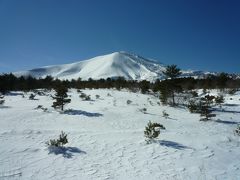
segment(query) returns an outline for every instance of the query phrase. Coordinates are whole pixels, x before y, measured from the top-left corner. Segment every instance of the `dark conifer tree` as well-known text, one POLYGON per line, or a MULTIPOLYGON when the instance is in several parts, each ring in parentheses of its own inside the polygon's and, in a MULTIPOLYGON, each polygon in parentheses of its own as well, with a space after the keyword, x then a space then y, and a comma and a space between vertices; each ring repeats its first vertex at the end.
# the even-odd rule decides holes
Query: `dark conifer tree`
POLYGON ((217 86, 220 90, 224 90, 222 89, 226 88, 226 84, 229 79, 228 74, 223 72, 219 74, 217 80, 217 86))
POLYGON ((201 98, 201 105, 200 112, 200 116, 204 118, 199 119, 202 121, 207 121, 211 119, 211 117, 215 117, 216 115, 212 113, 213 110, 211 108, 211 104, 213 103, 213 99, 215 98, 214 96, 206 95, 205 97, 201 98))
POLYGON ((174 79, 180 76, 181 74, 181 72, 179 68, 177 68, 177 65, 169 65, 166 67, 166 71, 163 72, 166 77, 169 78, 174 79))
POLYGON ((56 87, 55 91, 56 91, 55 97, 52 98, 56 100, 53 103, 52 107, 56 108, 60 108, 63 112, 64 105, 71 102, 71 99, 66 98, 68 97, 67 92, 68 92, 68 88, 62 85, 58 85, 60 86, 56 87))
POLYGON ((170 65, 166 67, 166 71, 163 72, 166 77, 172 79, 170 80, 166 80, 167 84, 167 88, 170 94, 171 94, 172 100, 172 105, 174 106, 176 105, 175 100, 175 92, 180 91, 181 91, 181 86, 178 85, 177 81, 174 80, 181 75, 181 72, 179 68, 178 69, 176 65, 170 65))

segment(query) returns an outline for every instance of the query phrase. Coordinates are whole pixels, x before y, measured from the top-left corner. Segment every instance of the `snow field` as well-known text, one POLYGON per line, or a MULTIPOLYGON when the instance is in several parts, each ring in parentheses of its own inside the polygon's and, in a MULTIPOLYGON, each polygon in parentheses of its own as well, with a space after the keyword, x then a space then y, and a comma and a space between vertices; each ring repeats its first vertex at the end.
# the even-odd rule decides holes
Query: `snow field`
POLYGON ((174 108, 166 106, 158 105, 159 99, 151 95, 145 95, 138 93, 132 93, 125 90, 120 91, 103 89, 95 90, 83 90, 84 94, 91 95, 91 101, 83 101, 75 89, 71 89, 69 93, 73 101, 64 108, 70 110, 65 113, 59 113, 51 107, 53 99, 49 96, 36 96, 36 100, 29 100, 27 95, 23 99, 20 92, 15 92, 5 97, 5 105, 0 107, 0 179, 75 179, 156 179, 239 179, 240 175, 239 137, 234 135, 233 131, 240 122, 239 116, 240 110, 240 93, 232 96, 225 96, 226 102, 223 106, 224 111, 216 111, 217 116, 213 121, 205 122, 200 122, 199 114, 190 114, 186 108, 174 108), (163 124, 167 130, 162 130, 159 139, 153 144, 145 144, 143 131, 149 120, 163 124), (62 130, 67 133, 69 142, 64 151, 50 151, 44 143, 50 139, 57 138, 62 130), (161 116, 164 109, 171 117, 167 120, 161 116), (35 108, 39 105, 48 108, 47 113, 35 108), (144 114, 140 110, 145 107, 148 113, 144 114), (127 105, 127 100, 132 100, 131 104, 127 105), (94 98, 96 94, 100 95, 99 99, 94 98))

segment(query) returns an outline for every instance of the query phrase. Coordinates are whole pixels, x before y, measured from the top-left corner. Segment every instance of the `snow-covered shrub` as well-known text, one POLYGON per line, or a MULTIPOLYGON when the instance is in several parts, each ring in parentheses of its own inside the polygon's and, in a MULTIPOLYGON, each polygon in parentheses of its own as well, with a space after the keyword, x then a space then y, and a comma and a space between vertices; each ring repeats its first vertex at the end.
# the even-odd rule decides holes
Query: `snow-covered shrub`
POLYGON ((236 132, 234 133, 240 136, 240 123, 237 128, 236 128, 234 132, 236 132))
POLYGON ((222 95, 215 97, 215 103, 221 107, 221 103, 222 105, 224 103, 224 99, 222 95))
POLYGON ((229 89, 228 94, 233 95, 237 92, 237 89, 232 88, 234 89, 229 89))
POLYGON ((58 139, 50 139, 46 144, 49 146, 61 147, 68 143, 67 134, 65 134, 62 130, 61 134, 60 134, 58 139))
POLYGON ((208 92, 206 88, 203 89, 203 94, 207 94, 208 92))
POLYGON ((113 96, 109 93, 108 92, 107 96, 111 97, 113 96))
POLYGON ((44 107, 42 105, 38 105, 35 109, 42 109, 44 107))
POLYGON ((88 96, 86 96, 85 100, 87 101, 91 100, 91 98, 89 94, 88 96))
POLYGON ((198 113, 200 110, 200 105, 198 104, 197 103, 195 100, 190 100, 188 103, 187 107, 191 113, 198 113))
POLYGON ((43 107, 42 105, 38 105, 35 109, 40 109, 44 111, 45 113, 48 109, 43 107))
POLYGON ((165 128, 162 124, 156 123, 152 123, 150 120, 145 128, 144 135, 146 139, 146 142, 149 143, 150 143, 159 136, 160 132, 160 129, 165 129, 165 128))
POLYGON ((90 95, 86 95, 85 93, 81 93, 81 95, 79 97, 84 100, 87 101, 91 100, 90 95))
POLYGON ((29 99, 30 100, 34 100, 36 95, 34 94, 30 94, 29 99))
POLYGON ((141 111, 140 112, 144 113, 145 115, 147 111, 147 108, 143 108, 139 110, 141 111))
POLYGON ((162 112, 162 116, 166 119, 170 118, 169 117, 169 115, 165 110, 163 111, 162 112))
POLYGON ((133 102, 131 100, 127 100, 127 105, 131 104, 133 102))
POLYGON ((0 94, 0 105, 4 104, 5 100, 4 101, 4 96, 1 96, 0 94))
POLYGON ((45 96, 46 95, 44 91, 45 90, 39 90, 35 89, 34 91, 33 89, 34 94, 36 94, 40 96, 45 96))
POLYGON ((100 98, 100 95, 97 95, 95 96, 97 100, 98 99, 100 98))
POLYGON ((84 94, 86 93, 82 93, 78 96, 83 99, 84 98, 88 95, 84 94))
POLYGON ((211 119, 211 118, 217 116, 211 112, 214 111, 211 108, 211 104, 213 103, 213 99, 215 98, 214 96, 206 95, 205 97, 201 98, 201 104, 200 102, 201 106, 200 111, 200 116, 204 118, 199 119, 201 120, 199 121, 207 121, 211 119))
POLYGON ((198 97, 198 93, 195 91, 191 91, 192 98, 193 97, 198 97))

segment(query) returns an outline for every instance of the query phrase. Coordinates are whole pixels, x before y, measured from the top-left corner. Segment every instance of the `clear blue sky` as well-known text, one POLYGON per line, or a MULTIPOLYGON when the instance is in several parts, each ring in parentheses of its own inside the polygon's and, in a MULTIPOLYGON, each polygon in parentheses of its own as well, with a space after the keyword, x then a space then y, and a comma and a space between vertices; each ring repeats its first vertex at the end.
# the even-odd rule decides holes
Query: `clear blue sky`
POLYGON ((233 72, 240 72, 240 0, 83 0, 0 0, 0 72, 6 72, 29 69, 46 65, 67 63, 90 58, 99 55, 107 54, 116 51, 126 51, 141 55, 145 57, 155 59, 166 64, 176 64, 183 69, 188 69, 233 72))

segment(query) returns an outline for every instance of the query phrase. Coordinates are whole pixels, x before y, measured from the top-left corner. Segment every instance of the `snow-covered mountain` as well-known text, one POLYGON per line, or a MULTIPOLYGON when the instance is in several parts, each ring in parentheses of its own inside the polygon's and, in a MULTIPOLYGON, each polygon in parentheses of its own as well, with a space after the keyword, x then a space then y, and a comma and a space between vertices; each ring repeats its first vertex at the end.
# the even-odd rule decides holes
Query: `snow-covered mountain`
MULTIPOLYGON (((38 78, 43 78, 49 75, 55 78, 64 79, 69 79, 67 80, 82 78, 80 79, 86 80, 90 78, 95 79, 104 79, 109 78, 123 77, 128 80, 146 80, 153 81, 157 79, 163 79, 164 77, 163 71, 164 71, 166 66, 158 62, 125 52, 116 52, 106 55, 100 56, 87 60, 80 61, 75 63, 60 65, 47 66, 26 71, 15 72, 14 74, 17 76, 32 76, 38 78)), ((183 71, 182 76, 186 76, 201 77, 209 72, 197 71, 183 71)))

